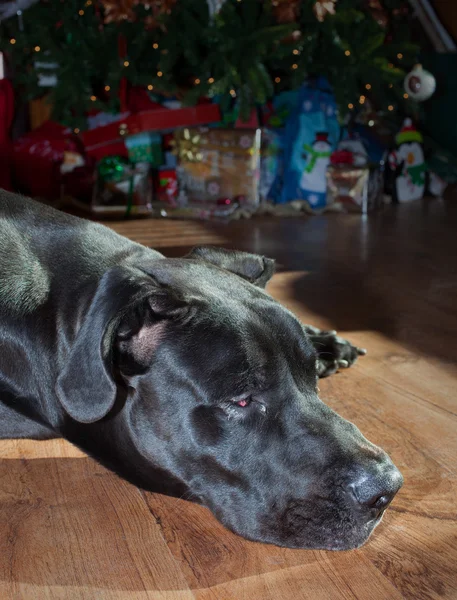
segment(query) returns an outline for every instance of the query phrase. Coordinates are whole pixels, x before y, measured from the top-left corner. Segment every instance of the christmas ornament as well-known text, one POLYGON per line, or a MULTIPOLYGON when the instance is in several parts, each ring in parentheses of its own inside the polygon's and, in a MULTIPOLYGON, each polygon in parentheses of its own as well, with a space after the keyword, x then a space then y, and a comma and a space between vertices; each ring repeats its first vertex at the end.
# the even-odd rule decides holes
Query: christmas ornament
POLYGON ((436 81, 434 76, 429 72, 423 69, 421 65, 417 64, 409 74, 405 77, 404 84, 404 88, 405 90, 411 98, 417 101, 424 101, 430 98, 433 94, 436 88, 436 81))
POLYGON ((396 149, 389 154, 388 161, 388 165, 394 175, 393 201, 397 203, 402 203, 422 198, 424 194, 427 168, 424 158, 422 143, 423 138, 420 132, 416 130, 412 123, 411 119, 405 119, 402 128, 395 138, 396 145, 396 149))
POLYGON ((328 14, 335 15, 335 10, 336 0, 317 0, 313 8, 315 14, 319 22, 323 22, 325 18, 328 14))

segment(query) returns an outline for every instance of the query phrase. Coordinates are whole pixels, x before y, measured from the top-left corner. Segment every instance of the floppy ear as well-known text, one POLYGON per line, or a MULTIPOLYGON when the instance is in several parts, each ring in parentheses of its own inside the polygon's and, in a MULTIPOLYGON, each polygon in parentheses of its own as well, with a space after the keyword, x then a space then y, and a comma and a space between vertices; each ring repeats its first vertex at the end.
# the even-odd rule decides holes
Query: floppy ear
MULTIPOLYGON (((114 347, 120 338, 121 344, 128 345, 131 339, 141 331, 143 326, 142 319, 147 318, 150 329, 168 314, 172 314, 183 307, 183 301, 175 296, 173 292, 157 283, 152 277, 137 269, 126 267, 114 267, 105 273, 98 284, 95 294, 74 341, 64 366, 57 380, 56 391, 59 399, 68 414, 77 421, 84 423, 91 423, 102 419, 112 408, 116 400, 117 387, 114 379, 112 366, 114 347)), ((153 350, 150 335, 149 342, 140 344, 140 351, 144 351, 145 344, 149 353, 153 350)))
POLYGON ((215 247, 195 247, 185 258, 197 259, 205 261, 238 275, 256 286, 264 288, 274 273, 275 265, 275 260, 266 257, 245 252, 229 250, 215 247))

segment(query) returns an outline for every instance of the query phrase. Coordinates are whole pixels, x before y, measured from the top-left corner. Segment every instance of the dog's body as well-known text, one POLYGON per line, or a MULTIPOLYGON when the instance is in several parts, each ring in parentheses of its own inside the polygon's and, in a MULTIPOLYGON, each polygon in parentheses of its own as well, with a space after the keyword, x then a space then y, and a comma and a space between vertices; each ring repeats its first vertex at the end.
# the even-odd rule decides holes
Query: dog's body
POLYGON ((245 537, 287 546, 342 549, 359 546, 366 540, 403 480, 386 454, 363 438, 356 428, 333 413, 316 396, 316 377, 353 363, 359 351, 336 336, 301 326, 295 318, 262 290, 273 272, 273 262, 258 256, 213 249, 197 249, 184 259, 170 259, 120 236, 105 227, 69 216, 13 194, 0 193, 0 437, 65 437, 127 479, 148 489, 192 497, 209 507, 224 524, 245 537), (327 354, 317 362, 314 346, 324 347, 327 354))

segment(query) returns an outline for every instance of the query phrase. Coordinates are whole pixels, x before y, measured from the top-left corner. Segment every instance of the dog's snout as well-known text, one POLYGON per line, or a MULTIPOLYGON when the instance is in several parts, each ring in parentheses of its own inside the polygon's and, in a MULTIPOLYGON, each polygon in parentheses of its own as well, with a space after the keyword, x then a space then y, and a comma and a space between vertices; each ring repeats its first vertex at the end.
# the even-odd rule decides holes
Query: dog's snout
POLYGON ((359 473, 357 479, 350 484, 351 492, 358 505, 368 510, 374 510, 380 513, 389 505, 403 484, 403 478, 399 470, 392 464, 386 467, 371 471, 365 470, 359 473))

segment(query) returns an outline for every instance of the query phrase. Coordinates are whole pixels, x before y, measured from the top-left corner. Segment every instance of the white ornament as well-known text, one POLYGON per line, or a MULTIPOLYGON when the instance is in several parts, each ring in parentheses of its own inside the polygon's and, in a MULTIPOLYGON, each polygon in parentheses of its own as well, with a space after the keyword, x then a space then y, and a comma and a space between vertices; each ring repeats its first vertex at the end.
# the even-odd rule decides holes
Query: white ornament
POLYGON ((421 65, 419 64, 414 66, 413 70, 405 77, 404 84, 404 89, 411 98, 417 101, 424 101, 430 98, 433 94, 436 88, 436 81, 434 76, 429 72, 423 69, 421 65))

